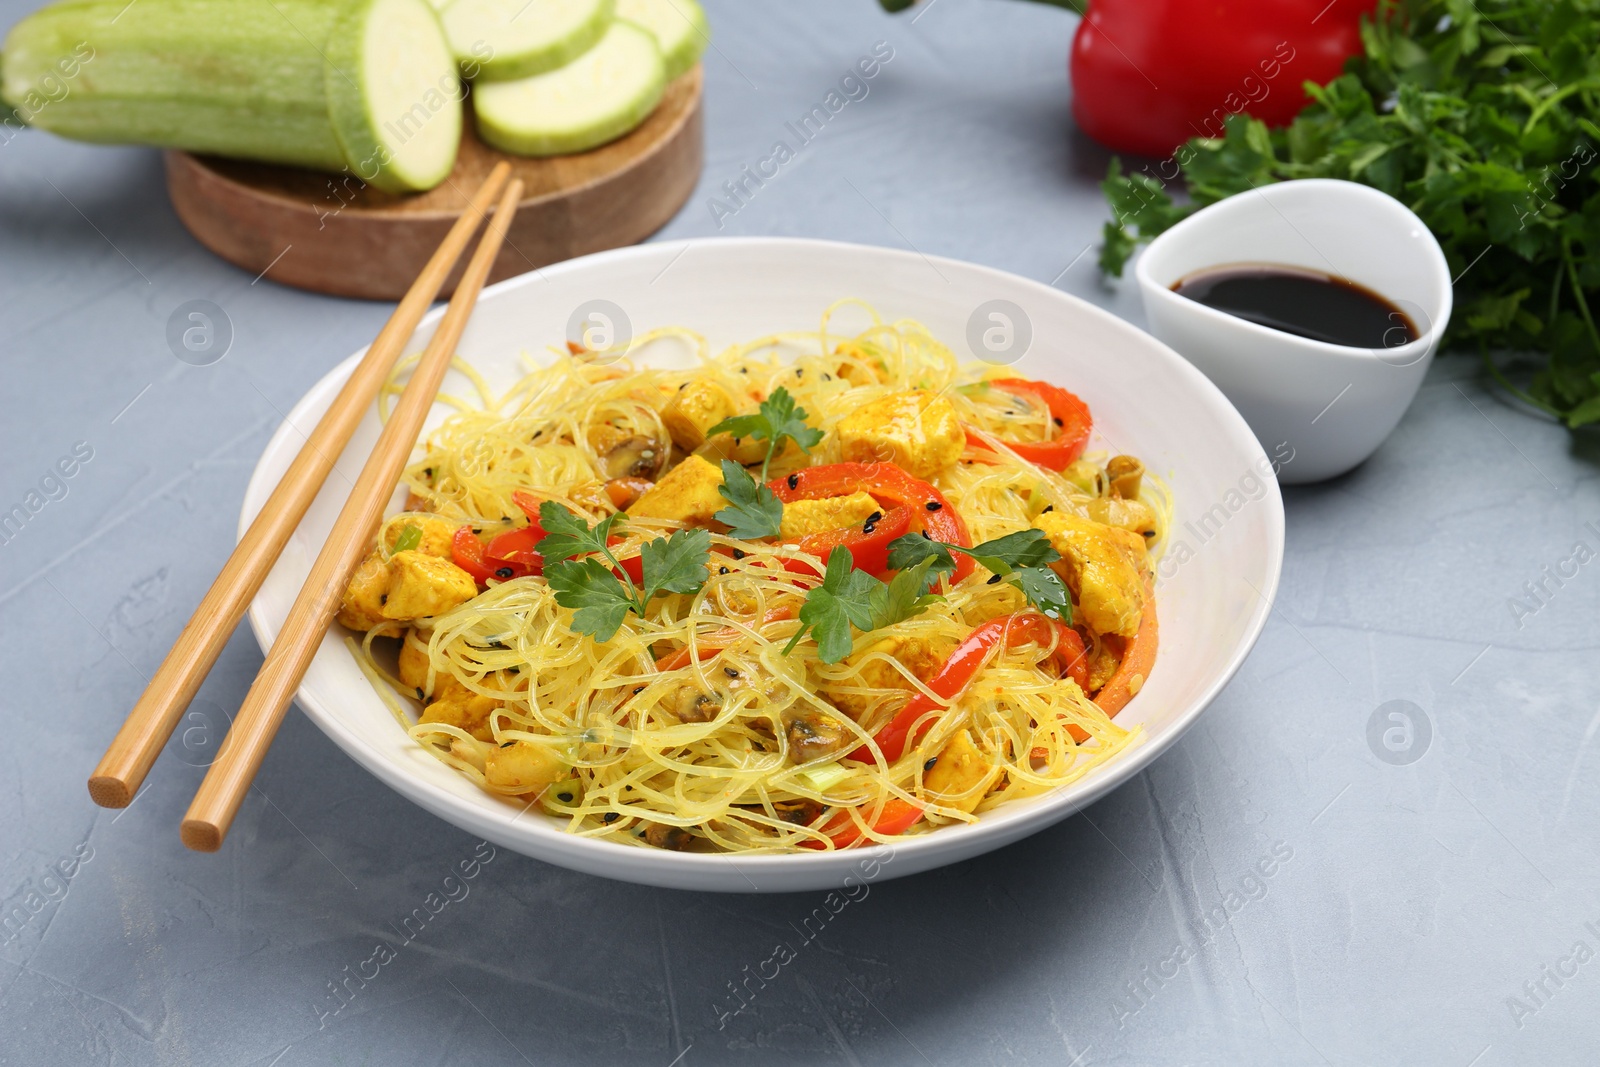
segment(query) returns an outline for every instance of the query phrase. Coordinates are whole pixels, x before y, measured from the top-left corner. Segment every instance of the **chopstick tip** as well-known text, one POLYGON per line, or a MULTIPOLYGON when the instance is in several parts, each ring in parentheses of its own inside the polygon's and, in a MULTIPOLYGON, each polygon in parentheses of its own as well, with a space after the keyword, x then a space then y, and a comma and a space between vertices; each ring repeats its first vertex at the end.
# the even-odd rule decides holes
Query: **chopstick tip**
POLYGON ((109 776, 97 775, 90 778, 87 783, 90 796, 95 805, 106 808, 126 808, 133 800, 133 792, 122 779, 109 776))
POLYGON ((186 819, 181 823, 180 838, 186 847, 194 851, 205 852, 215 852, 220 849, 223 839, 221 829, 211 822, 193 819, 186 819))

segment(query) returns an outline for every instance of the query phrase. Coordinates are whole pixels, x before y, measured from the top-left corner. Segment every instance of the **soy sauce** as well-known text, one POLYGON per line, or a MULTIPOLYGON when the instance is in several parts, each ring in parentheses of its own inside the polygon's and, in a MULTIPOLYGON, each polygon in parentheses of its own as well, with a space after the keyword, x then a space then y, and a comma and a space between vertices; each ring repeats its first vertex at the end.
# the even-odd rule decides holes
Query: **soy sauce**
POLYGON ((1400 347, 1421 336, 1411 318, 1391 301, 1369 289, 1341 277, 1305 269, 1265 264, 1237 264, 1203 269, 1181 279, 1171 287, 1174 292, 1228 314, 1290 334, 1335 345, 1375 349, 1400 347))

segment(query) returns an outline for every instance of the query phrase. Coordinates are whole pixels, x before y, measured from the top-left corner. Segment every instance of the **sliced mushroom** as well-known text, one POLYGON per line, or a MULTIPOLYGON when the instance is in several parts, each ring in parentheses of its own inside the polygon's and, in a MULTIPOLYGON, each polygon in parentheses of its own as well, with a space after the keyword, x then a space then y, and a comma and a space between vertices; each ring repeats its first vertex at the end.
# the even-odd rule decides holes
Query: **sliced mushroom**
POLYGON ((724 699, 721 693, 709 692, 692 683, 685 682, 667 694, 661 705, 683 723, 701 723, 714 720, 721 711, 724 699))
POLYGON ((851 737, 843 722, 837 717, 815 709, 791 710, 784 717, 785 730, 792 761, 797 764, 810 762, 840 751, 851 737))
POLYGON ((693 835, 686 828, 654 823, 645 828, 643 836, 645 841, 652 846, 674 851, 683 851, 694 841, 693 835))
POLYGON ((1129 500, 1135 500, 1139 497, 1142 479, 1145 469, 1143 463, 1135 457, 1127 455, 1119 455, 1111 458, 1106 465, 1106 471, 1111 481, 1110 489, 1114 496, 1129 500))
POLYGON ((594 448, 606 479, 640 478, 652 481, 657 480, 666 467, 670 456, 670 443, 638 432, 634 429, 617 426, 607 423, 592 428, 588 434, 589 443, 594 448))

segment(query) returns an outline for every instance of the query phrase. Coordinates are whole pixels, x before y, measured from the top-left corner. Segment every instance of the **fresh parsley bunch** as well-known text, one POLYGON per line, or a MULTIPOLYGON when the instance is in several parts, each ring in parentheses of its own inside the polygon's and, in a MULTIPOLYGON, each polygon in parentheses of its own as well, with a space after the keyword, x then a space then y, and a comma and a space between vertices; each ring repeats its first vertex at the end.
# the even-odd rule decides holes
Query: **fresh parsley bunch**
POLYGON ((1593 165, 1600 153, 1600 0, 1385 0, 1377 18, 1364 25, 1365 56, 1351 60, 1344 75, 1324 87, 1307 86, 1313 100, 1287 128, 1273 131, 1243 115, 1229 119, 1224 138, 1191 140, 1174 158, 1188 183, 1189 203, 1175 203, 1160 180, 1146 172, 1125 174, 1115 159, 1103 188, 1115 217, 1105 226, 1101 270, 1118 276, 1135 248, 1203 206, 1268 183, 1313 176, 1368 183, 1408 204, 1439 238, 1455 278, 1455 311, 1446 342, 1476 345, 1502 385, 1575 428, 1600 420, 1600 331, 1594 294, 1600 283, 1600 190, 1593 165), (1488 354, 1508 350, 1541 353, 1544 363, 1522 390, 1513 385, 1488 354))

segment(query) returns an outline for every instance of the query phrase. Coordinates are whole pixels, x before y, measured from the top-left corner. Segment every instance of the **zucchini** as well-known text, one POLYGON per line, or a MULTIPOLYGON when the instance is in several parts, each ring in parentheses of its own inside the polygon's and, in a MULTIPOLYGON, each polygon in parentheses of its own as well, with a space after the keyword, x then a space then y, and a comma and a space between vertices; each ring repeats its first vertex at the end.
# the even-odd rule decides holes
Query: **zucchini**
POLYGON ((690 70, 697 62, 709 42, 709 25, 703 9, 695 0, 616 0, 616 17, 633 23, 645 29, 654 36, 664 57, 667 81, 671 81, 690 70))
POLYGON ((561 68, 596 45, 612 21, 614 0, 446 0, 440 14, 447 39, 463 67, 476 72, 471 76, 488 80, 518 79, 561 68))
POLYGON ((161 0, 73 0, 37 11, 10 30, 0 54, 0 98, 26 101, 55 86, 47 104, 29 112, 30 124, 70 138, 101 143, 140 143, 355 175, 384 192, 430 189, 449 174, 459 144, 462 94, 453 57, 427 0, 161 0), (61 91, 65 61, 75 58, 79 69, 61 91))
POLYGON ((640 124, 657 106, 665 85, 665 64, 652 35, 633 24, 618 19, 596 46, 562 69, 516 81, 479 82, 474 85, 473 102, 480 134, 484 141, 511 153, 532 156, 560 155, 588 150, 624 135, 640 124))

